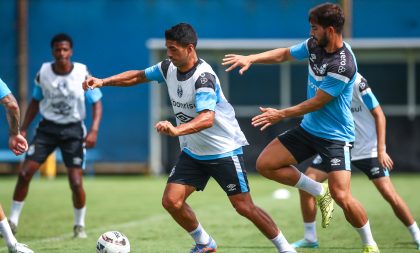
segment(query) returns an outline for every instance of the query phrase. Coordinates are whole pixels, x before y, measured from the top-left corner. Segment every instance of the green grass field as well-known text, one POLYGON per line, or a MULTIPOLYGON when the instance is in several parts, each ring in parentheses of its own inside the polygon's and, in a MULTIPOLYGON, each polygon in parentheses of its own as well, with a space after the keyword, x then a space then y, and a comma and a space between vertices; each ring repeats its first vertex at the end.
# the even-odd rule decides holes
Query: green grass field
MULTIPOLYGON (((126 234, 130 241, 133 253, 155 253, 159 252, 186 253, 193 243, 192 239, 176 224, 161 206, 160 200, 167 178, 134 176, 128 177, 97 177, 86 177, 84 182, 87 194, 87 213, 86 222, 89 239, 77 240, 72 239, 73 214, 71 200, 71 196, 66 177, 60 177, 54 180, 34 179, 21 216, 17 237, 19 241, 29 244, 37 253, 52 252, 68 253, 75 252, 81 253, 95 252, 96 241, 100 234, 109 230, 117 230, 126 234)), ((271 243, 246 219, 237 215, 229 203, 224 193, 215 182, 211 181, 205 191, 193 194, 189 201, 206 230, 215 238, 219 246, 218 253, 261 253, 276 252, 271 243)), ((379 245, 382 253, 394 253, 417 252, 407 230, 394 215, 388 204, 384 201, 371 183, 363 175, 354 175, 352 181, 353 194, 364 204, 369 216, 375 238, 379 245)), ((277 223, 290 242, 301 239, 303 231, 298 200, 298 194, 296 189, 280 185, 253 174, 249 181, 255 203, 267 211, 277 223), (292 196, 286 200, 276 200, 272 198, 273 191, 279 188, 288 188, 292 196)), ((345 220, 340 208, 336 208, 335 215, 329 228, 322 229, 319 222, 318 234, 321 246, 318 250, 299 250, 299 252, 334 253, 360 252, 361 244, 358 235, 345 220)), ((420 184, 420 174, 398 174, 391 177, 399 193, 408 203, 416 219, 420 222, 420 202, 416 193, 420 184)), ((9 213, 11 199, 16 177, 0 177, 0 200, 6 212, 9 213)), ((4 244, 0 244, 0 252, 7 252, 4 244)))

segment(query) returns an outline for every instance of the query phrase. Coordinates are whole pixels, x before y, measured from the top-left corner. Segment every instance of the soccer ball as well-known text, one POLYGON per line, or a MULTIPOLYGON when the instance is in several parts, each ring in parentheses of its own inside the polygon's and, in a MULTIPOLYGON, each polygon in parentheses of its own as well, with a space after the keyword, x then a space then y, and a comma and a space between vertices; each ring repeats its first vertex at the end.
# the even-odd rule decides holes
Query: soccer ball
POLYGON ((98 238, 96 248, 96 252, 99 253, 130 253, 130 244, 128 238, 123 234, 117 231, 109 231, 105 233, 104 233, 98 238))

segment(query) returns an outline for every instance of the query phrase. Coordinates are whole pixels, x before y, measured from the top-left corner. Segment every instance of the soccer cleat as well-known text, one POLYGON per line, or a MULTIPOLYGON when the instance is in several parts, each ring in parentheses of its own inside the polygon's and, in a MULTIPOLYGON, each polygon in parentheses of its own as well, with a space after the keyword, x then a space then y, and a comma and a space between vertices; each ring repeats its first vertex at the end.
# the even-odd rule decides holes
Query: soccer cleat
POLYGON ((305 239, 301 239, 291 244, 294 248, 318 248, 319 246, 319 245, 318 241, 312 242, 309 241, 305 239))
POLYGON ((210 239, 208 243, 204 245, 205 244, 197 244, 191 249, 189 253, 209 253, 216 252, 217 248, 217 245, 214 239, 210 237, 210 239))
POLYGON ((9 247, 9 253, 34 253, 34 251, 30 249, 27 245, 19 243, 17 243, 11 247, 9 247))
POLYGON ((379 248, 376 246, 370 246, 366 245, 366 247, 365 245, 362 251, 362 253, 380 253, 379 248))
POLYGON ((82 239, 87 238, 87 235, 83 226, 79 225, 75 225, 73 228, 74 234, 73 238, 80 238, 82 239))
POLYGON ((322 227, 324 228, 328 227, 329 224, 332 218, 332 214, 334 210, 334 202, 331 196, 328 186, 328 184, 322 182, 322 186, 325 192, 321 195, 316 197, 316 201, 321 211, 322 217, 322 227))

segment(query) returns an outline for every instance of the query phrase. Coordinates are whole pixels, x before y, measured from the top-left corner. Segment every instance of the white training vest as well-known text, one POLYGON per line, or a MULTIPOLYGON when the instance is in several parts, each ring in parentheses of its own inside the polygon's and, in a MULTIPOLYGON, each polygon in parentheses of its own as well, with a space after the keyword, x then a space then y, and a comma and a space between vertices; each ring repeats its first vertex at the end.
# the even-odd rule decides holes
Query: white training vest
POLYGON ((64 124, 76 122, 84 120, 86 112, 85 105, 85 93, 82 87, 83 82, 89 74, 86 65, 77 62, 73 62, 74 67, 72 71, 65 75, 56 74, 53 70, 51 61, 43 64, 38 74, 39 76, 35 82, 42 89, 43 98, 40 102, 40 114, 46 119, 59 124, 64 124))
MULTIPOLYGON (((224 96, 220 86, 220 82, 217 76, 209 64, 200 59, 201 61, 192 75, 187 79, 181 82, 177 78, 177 67, 171 62, 168 68, 167 74, 165 79, 168 89, 169 96, 176 119, 178 125, 184 122, 188 122, 197 116, 195 99, 196 91, 195 83, 200 78, 202 78, 206 75, 203 73, 209 73, 215 77, 216 81, 215 85, 217 90, 218 102, 215 109, 215 118, 214 125, 197 133, 181 136, 179 138, 181 151, 186 148, 194 154, 200 156, 217 155, 230 152, 248 144, 248 143, 235 117, 235 113, 233 108, 228 102, 224 96)), ((165 76, 160 65, 160 70, 165 78, 165 76)))

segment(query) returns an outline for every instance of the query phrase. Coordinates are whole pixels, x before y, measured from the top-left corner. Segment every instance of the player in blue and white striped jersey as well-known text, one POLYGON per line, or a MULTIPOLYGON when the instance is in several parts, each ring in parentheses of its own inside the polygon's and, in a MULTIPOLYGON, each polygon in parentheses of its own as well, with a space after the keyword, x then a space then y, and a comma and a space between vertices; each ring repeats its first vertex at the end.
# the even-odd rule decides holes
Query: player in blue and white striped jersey
MULTIPOLYGON (((353 115, 356 128, 356 137, 352 151, 352 164, 366 174, 384 198, 391 206, 395 214, 408 229, 419 250, 420 248, 420 231, 408 206, 396 191, 389 176, 389 172, 393 167, 393 161, 387 153, 385 144, 386 126, 386 119, 379 103, 368 84, 367 80, 363 76, 358 73, 356 79, 353 91, 352 105, 351 110, 353 115)), ((294 248, 316 248, 319 246, 316 232, 316 211, 314 198, 310 195, 303 191, 300 191, 301 205, 301 209, 304 222, 304 239, 298 241, 293 243, 294 248)), ((317 156, 313 161, 312 165, 306 170, 305 174, 315 180, 321 182, 327 179, 326 167, 321 157, 317 156)))
POLYGON ((165 34, 168 59, 144 70, 132 70, 117 75, 102 79, 92 77, 87 79, 83 84, 85 90, 106 86, 128 86, 151 81, 165 82, 176 120, 176 127, 168 121, 159 121, 155 127, 158 132, 166 135, 179 137, 181 153, 176 164, 171 171, 162 200, 162 204, 178 224, 188 232, 197 244, 188 252, 193 253, 205 253, 216 252, 217 246, 215 241, 202 227, 190 206, 186 202, 187 198, 195 191, 204 190, 209 178, 213 177, 223 189, 237 212, 251 221, 276 247, 278 252, 287 253, 297 252, 289 244, 272 219, 266 212, 254 205, 251 197, 244 165, 242 146, 249 145, 237 122, 233 108, 223 95, 219 79, 209 64, 197 56, 196 52, 197 36, 191 25, 185 23, 181 23, 166 30, 165 34))
POLYGON ((356 59, 349 45, 343 41, 342 32, 345 18, 342 10, 337 4, 325 3, 316 6, 310 10, 308 19, 311 27, 310 38, 303 42, 288 48, 279 48, 256 54, 246 56, 233 54, 227 54, 223 60, 223 65, 229 65, 227 72, 239 66, 240 75, 254 63, 272 64, 295 60, 308 59, 307 100, 297 105, 283 109, 267 108, 261 108, 261 114, 256 116, 252 120, 253 126, 258 127, 262 130, 287 118, 300 116, 304 116, 299 126, 281 134, 264 148, 257 161, 257 170, 265 177, 290 186, 294 186, 307 192, 316 197, 321 210, 323 227, 327 227, 332 216, 333 206, 331 196, 342 209, 347 220, 359 234, 362 240, 364 253, 378 253, 379 249, 372 235, 367 215, 361 203, 352 196, 350 186, 351 173, 350 168, 350 152, 351 144, 354 140, 354 126, 350 108, 353 85, 356 78, 357 66, 356 59), (306 176, 293 166, 311 157, 316 154, 320 154, 328 163, 328 186, 320 184, 306 176))

